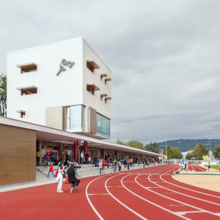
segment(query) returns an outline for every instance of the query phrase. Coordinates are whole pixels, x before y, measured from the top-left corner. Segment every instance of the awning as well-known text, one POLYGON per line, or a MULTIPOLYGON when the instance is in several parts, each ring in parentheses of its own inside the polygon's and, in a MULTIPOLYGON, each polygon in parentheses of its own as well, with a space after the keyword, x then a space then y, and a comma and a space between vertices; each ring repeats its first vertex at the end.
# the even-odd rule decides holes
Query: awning
POLYGON ((16 110, 17 113, 25 113, 25 110, 16 110))
POLYGON ((18 87, 15 89, 19 90, 23 90, 32 89, 36 89, 37 87, 33 85, 31 85, 29 86, 18 87))
POLYGON ((105 74, 101 74, 100 76, 101 80, 103 77, 107 77, 109 75, 105 74))

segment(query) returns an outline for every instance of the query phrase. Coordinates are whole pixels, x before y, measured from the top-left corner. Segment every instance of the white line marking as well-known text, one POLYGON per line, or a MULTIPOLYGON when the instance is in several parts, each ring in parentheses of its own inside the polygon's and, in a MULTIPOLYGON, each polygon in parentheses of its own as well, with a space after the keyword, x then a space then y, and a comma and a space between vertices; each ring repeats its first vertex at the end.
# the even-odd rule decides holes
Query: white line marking
POLYGON ((88 193, 88 188, 91 183, 96 180, 102 177, 103 176, 96 178, 89 182, 89 183, 86 187, 85 192, 87 199, 94 212, 96 213, 99 218, 99 219, 104 220, 95 208, 89 198, 88 193))
POLYGON ((111 194, 107 187, 107 183, 110 179, 114 177, 115 176, 111 177, 108 179, 107 180, 105 183, 105 187, 108 193, 119 203, 130 211, 134 213, 136 215, 142 219, 147 220, 146 218, 145 218, 141 215, 136 212, 132 209, 127 206, 119 200, 117 198, 111 194))
MULTIPOLYGON (((192 205, 188 204, 172 198, 165 196, 159 193, 153 191, 149 189, 146 189, 150 191, 151 191, 156 194, 161 195, 159 196, 164 197, 166 198, 177 202, 191 207, 201 211, 203 211, 213 215, 217 215, 216 214, 207 210, 202 209, 192 205)), ((155 183, 154 183, 155 185, 160 186, 160 187, 168 190, 173 191, 173 190, 168 189, 159 185, 155 183)), ((185 196, 192 197, 181 193, 178 193, 183 195, 185 196)), ((148 180, 153 183, 150 179, 148 180)), ((170 172, 168 171, 164 173, 170 172)), ((149 175, 148 179, 150 177, 149 175)), ((206 200, 201 200, 204 201, 206 200)), ((171 170, 173 170, 172 168, 171 170)), ((176 192, 175 190, 174 192, 176 192)))

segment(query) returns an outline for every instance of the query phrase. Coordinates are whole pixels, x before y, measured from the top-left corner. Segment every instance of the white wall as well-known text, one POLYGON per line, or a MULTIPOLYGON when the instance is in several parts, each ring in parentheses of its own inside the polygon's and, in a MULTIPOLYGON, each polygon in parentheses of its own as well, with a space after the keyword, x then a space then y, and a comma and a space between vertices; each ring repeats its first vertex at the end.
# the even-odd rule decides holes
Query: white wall
POLYGON ((45 121, 46 107, 61 106, 81 104, 83 103, 82 90, 82 46, 83 38, 78 38, 43 46, 7 53, 7 72, 8 88, 7 86, 8 101, 7 116, 10 118, 19 119, 38 124, 45 125, 45 121), (31 95, 21 96, 20 91, 16 89, 18 87, 27 86, 34 85, 38 87, 38 93, 31 95), (21 74, 20 68, 17 67, 17 65, 28 63, 32 63, 33 62, 38 65, 37 70, 38 71, 21 74), (74 66, 71 69, 65 66, 66 70, 67 71, 61 72, 59 76, 56 76, 61 62, 64 58, 68 61, 75 62, 74 66), (26 118, 21 119, 20 114, 15 111, 21 109, 26 111, 26 118))
POLYGON ((110 119, 111 119, 111 100, 108 100, 105 104, 104 98, 100 101, 100 94, 108 94, 109 97, 111 97, 111 81, 108 81, 105 85, 105 78, 111 78, 111 72, 110 70, 99 57, 91 48, 87 43, 88 42, 84 41, 83 46, 83 76, 84 74, 83 81, 83 101, 86 106, 86 117, 88 117, 88 107, 90 106, 95 109, 99 113, 110 119), (87 86, 86 88, 87 83, 93 83, 100 88, 100 91, 96 91, 93 95, 87 91, 87 86), (94 60, 96 63, 100 68, 96 69, 92 73, 87 67, 87 60, 94 60), (109 76, 101 79, 100 80, 100 75, 105 73, 109 76))
POLYGON ((100 101, 100 94, 107 94, 111 98, 111 82, 109 81, 105 84, 104 78, 100 81, 100 75, 106 73, 110 79, 111 77, 111 71, 103 62, 87 43, 81 38, 78 38, 69 40, 42 46, 22 50, 8 53, 7 56, 7 75, 8 85, 7 89, 8 97, 8 102, 7 115, 8 117, 38 124, 45 125, 46 123, 46 108, 49 107, 75 105, 83 104, 86 106, 85 113, 86 121, 85 126, 85 131, 88 131, 88 125, 87 121, 88 113, 88 107, 92 107, 99 113, 110 119, 111 119, 111 100, 108 100, 106 104, 104 100, 100 101), (38 87, 38 91, 37 94, 21 96, 21 92, 15 88, 34 85, 38 87), (37 72, 21 73, 20 68, 16 67, 19 65, 33 62, 37 64, 37 72), (75 63, 71 69, 65 65, 66 71, 62 72, 57 77, 56 75, 59 70, 60 63, 64 59, 75 63), (100 69, 96 69, 93 74, 87 67, 86 60, 94 60, 100 67, 100 69), (93 83, 99 87, 101 91, 96 91, 94 95, 90 94, 87 90, 87 83, 93 83), (25 110, 26 114, 25 118, 20 119, 20 114, 15 111, 18 110, 25 110))

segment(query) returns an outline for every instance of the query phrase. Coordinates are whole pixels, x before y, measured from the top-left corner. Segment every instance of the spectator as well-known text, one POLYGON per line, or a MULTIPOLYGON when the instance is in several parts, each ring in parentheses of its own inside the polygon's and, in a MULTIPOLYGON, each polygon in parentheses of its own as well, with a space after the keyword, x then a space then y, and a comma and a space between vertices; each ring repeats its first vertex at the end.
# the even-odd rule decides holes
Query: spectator
POLYGON ((103 170, 105 166, 105 162, 103 158, 102 160, 102 168, 103 170))
POLYGON ((96 154, 94 159, 95 167, 97 167, 98 158, 96 154))
POLYGON ((89 153, 85 152, 85 164, 88 164, 88 154, 89 153))
POLYGON ((49 161, 50 155, 50 153, 48 149, 46 153, 46 156, 47 166, 49 161))
POLYGON ((130 162, 129 158, 127 161, 128 169, 129 171, 130 162))
POLYGON ((73 192, 71 191, 77 192, 76 186, 77 188, 78 186, 80 182, 80 181, 77 177, 77 172, 75 168, 74 167, 74 163, 73 165, 71 162, 70 167, 67 172, 68 176, 68 180, 70 184, 71 182, 72 186, 70 192, 71 193, 73 192))
POLYGON ((89 152, 88 155, 88 162, 90 165, 91 159, 91 152, 89 152))
POLYGON ((119 171, 121 171, 121 163, 119 159, 118 161, 119 171))
POLYGON ((40 158, 41 156, 42 158, 41 153, 39 149, 36 154, 37 164, 38 166, 39 164, 40 158))
POLYGON ((80 164, 83 164, 84 156, 84 151, 81 151, 80 158, 80 164))
POLYGON ((99 163, 100 173, 101 175, 102 173, 102 158, 99 163))
POLYGON ((109 156, 107 159, 107 164, 109 169, 110 160, 109 156))

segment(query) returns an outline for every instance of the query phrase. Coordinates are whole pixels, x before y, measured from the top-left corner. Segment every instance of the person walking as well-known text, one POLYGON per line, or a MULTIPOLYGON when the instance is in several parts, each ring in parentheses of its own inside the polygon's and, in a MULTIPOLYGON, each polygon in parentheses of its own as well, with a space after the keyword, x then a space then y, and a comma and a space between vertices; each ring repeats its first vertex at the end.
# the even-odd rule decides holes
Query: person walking
POLYGON ((109 156, 107 159, 107 164, 109 169, 110 160, 109 156))
POLYGON ((127 161, 128 169, 129 171, 130 162, 129 158, 127 161))
POLYGON ((63 169, 59 169, 58 174, 56 179, 59 183, 57 187, 57 192, 59 193, 63 193, 62 189, 63 179, 63 173, 62 175, 63 169))
POLYGON ((114 159, 114 172, 116 172, 117 168, 117 161, 118 160, 114 159))
POLYGON ((101 173, 102 175, 102 158, 99 162, 100 175, 101 173))
POLYGON ((49 177, 50 171, 52 174, 54 178, 55 176, 53 172, 53 163, 50 163, 50 165, 48 173, 48 179, 49 177))
POLYGON ((80 155, 80 164, 83 164, 84 156, 84 152, 82 151, 80 155))

